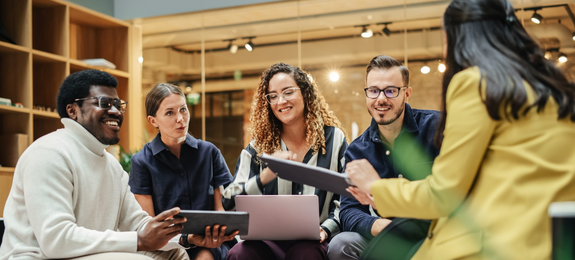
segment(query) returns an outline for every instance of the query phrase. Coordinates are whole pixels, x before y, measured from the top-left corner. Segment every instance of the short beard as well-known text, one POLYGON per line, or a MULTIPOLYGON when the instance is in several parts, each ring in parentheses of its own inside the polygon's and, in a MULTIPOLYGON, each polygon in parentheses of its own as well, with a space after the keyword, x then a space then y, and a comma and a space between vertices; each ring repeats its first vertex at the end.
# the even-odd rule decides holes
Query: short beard
POLYGON ((403 114, 404 110, 404 105, 399 112, 398 112, 396 117, 392 119, 378 123, 378 125, 388 125, 393 123, 394 122, 403 114))

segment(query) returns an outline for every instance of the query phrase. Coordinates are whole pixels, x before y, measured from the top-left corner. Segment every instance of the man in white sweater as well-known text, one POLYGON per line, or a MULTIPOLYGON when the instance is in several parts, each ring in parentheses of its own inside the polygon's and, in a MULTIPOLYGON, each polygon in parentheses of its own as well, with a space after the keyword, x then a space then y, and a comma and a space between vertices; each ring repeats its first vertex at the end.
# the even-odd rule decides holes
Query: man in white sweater
POLYGON ((30 145, 20 158, 16 167, 11 190, 4 210, 5 232, 0 251, 0 260, 15 259, 152 259, 189 259, 179 242, 179 233, 185 219, 171 217, 179 212, 179 207, 168 210, 153 218, 143 211, 129 190, 128 175, 114 157, 105 151, 106 146, 118 143, 126 102, 118 98, 115 78, 108 73, 96 70, 87 70, 72 74, 63 82, 58 94, 58 112, 65 127, 40 138, 30 145))

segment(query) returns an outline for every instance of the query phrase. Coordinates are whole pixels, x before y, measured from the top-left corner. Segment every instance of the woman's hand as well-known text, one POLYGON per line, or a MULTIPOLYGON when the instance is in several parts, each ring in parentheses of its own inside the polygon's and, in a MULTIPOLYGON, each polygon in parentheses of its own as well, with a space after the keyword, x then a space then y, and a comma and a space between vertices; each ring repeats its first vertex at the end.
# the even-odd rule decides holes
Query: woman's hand
POLYGON ((320 228, 320 241, 318 242, 323 243, 328 237, 328 235, 326 231, 321 227, 320 228))
POLYGON ((195 235, 192 234, 188 236, 188 241, 189 243, 199 247, 210 248, 216 248, 221 246, 224 242, 232 240, 239 233, 238 229, 226 237, 225 232, 228 226, 224 226, 214 225, 212 230, 210 226, 207 226, 205 232, 205 236, 195 235))
POLYGON ((373 197, 369 194, 357 188, 352 186, 345 189, 353 195, 355 199, 363 205, 370 205, 374 208, 372 209, 376 209, 376 208, 373 197))
POLYGON ((350 162, 346 164, 346 169, 345 171, 348 176, 352 182, 357 188, 365 193, 371 194, 371 187, 374 182, 380 179, 379 175, 370 163, 365 159, 361 159, 359 160, 355 160, 350 162))
MULTIPOLYGON (((277 177, 277 175, 268 168, 265 168, 260 174, 260 180, 262 184, 262 185, 266 185, 277 177)), ((270 156, 280 159, 291 160, 295 161, 296 159, 296 154, 293 153, 289 151, 276 151, 270 156)))

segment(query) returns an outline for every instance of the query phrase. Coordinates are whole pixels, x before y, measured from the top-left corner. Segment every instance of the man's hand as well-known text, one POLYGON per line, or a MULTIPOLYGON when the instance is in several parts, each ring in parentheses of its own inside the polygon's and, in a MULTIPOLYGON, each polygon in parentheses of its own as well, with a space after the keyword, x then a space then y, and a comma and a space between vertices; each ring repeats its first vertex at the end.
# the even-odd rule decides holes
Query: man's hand
MULTIPOLYGON (((277 175, 268 168, 265 168, 260 174, 260 180, 262 184, 262 185, 266 185, 270 182, 277 178, 277 175)), ((275 158, 282 159, 291 160, 295 161, 296 159, 296 154, 293 153, 289 151, 275 151, 271 156, 275 158)))
POLYGON ((379 218, 381 219, 377 219, 373 224, 371 228, 371 233, 374 237, 378 235, 385 227, 391 223, 391 220, 383 218, 379 218))
POLYGON ((328 237, 328 235, 326 231, 321 227, 320 228, 320 241, 318 242, 323 243, 328 237))
POLYGON ((187 222, 186 218, 174 218, 172 217, 180 212, 180 208, 177 207, 167 210, 159 214, 147 223, 144 229, 138 231, 137 251, 152 251, 157 250, 166 245, 170 239, 179 234, 183 227, 183 223, 187 222))
POLYGON ((207 226, 205 232, 205 236, 202 236, 190 234, 188 237, 188 242, 196 246, 207 248, 216 248, 221 246, 224 242, 232 240, 239 233, 238 229, 230 234, 231 235, 226 236, 225 233, 228 226, 224 226, 214 225, 212 230, 211 226, 207 226))
POLYGON ((361 159, 359 160, 355 160, 350 162, 346 164, 346 169, 345 171, 348 176, 354 185, 355 185, 361 190, 366 193, 371 194, 371 187, 374 182, 380 179, 379 175, 370 163, 365 159, 361 159))

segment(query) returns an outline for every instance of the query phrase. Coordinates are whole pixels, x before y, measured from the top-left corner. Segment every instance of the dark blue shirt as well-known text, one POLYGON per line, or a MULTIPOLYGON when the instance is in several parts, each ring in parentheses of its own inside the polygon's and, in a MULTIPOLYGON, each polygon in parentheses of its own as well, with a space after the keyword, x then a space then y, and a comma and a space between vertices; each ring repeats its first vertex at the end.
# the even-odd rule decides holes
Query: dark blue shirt
MULTIPOLYGON (((438 111, 412 109, 409 104, 405 104, 403 125, 400 133, 393 142, 394 149, 382 142, 377 123, 372 119, 371 124, 367 130, 350 144, 345 153, 345 163, 358 159, 367 159, 379 174, 380 178, 406 178, 410 180, 422 179, 431 173, 433 161, 439 153, 439 149, 434 144, 434 135, 440 115, 438 111)), ((340 220, 344 231, 352 231, 357 232, 367 238, 371 238, 371 227, 378 217, 372 216, 368 206, 361 205, 355 198, 341 197, 341 203, 340 220)))
POLYGON ((159 214, 163 211, 177 206, 185 210, 214 210, 214 188, 228 184, 233 180, 221 152, 211 143, 196 139, 188 134, 185 141, 182 145, 179 159, 170 151, 161 140, 159 133, 153 141, 145 145, 142 150, 132 157, 129 183, 132 193, 152 196, 155 214, 159 214))

